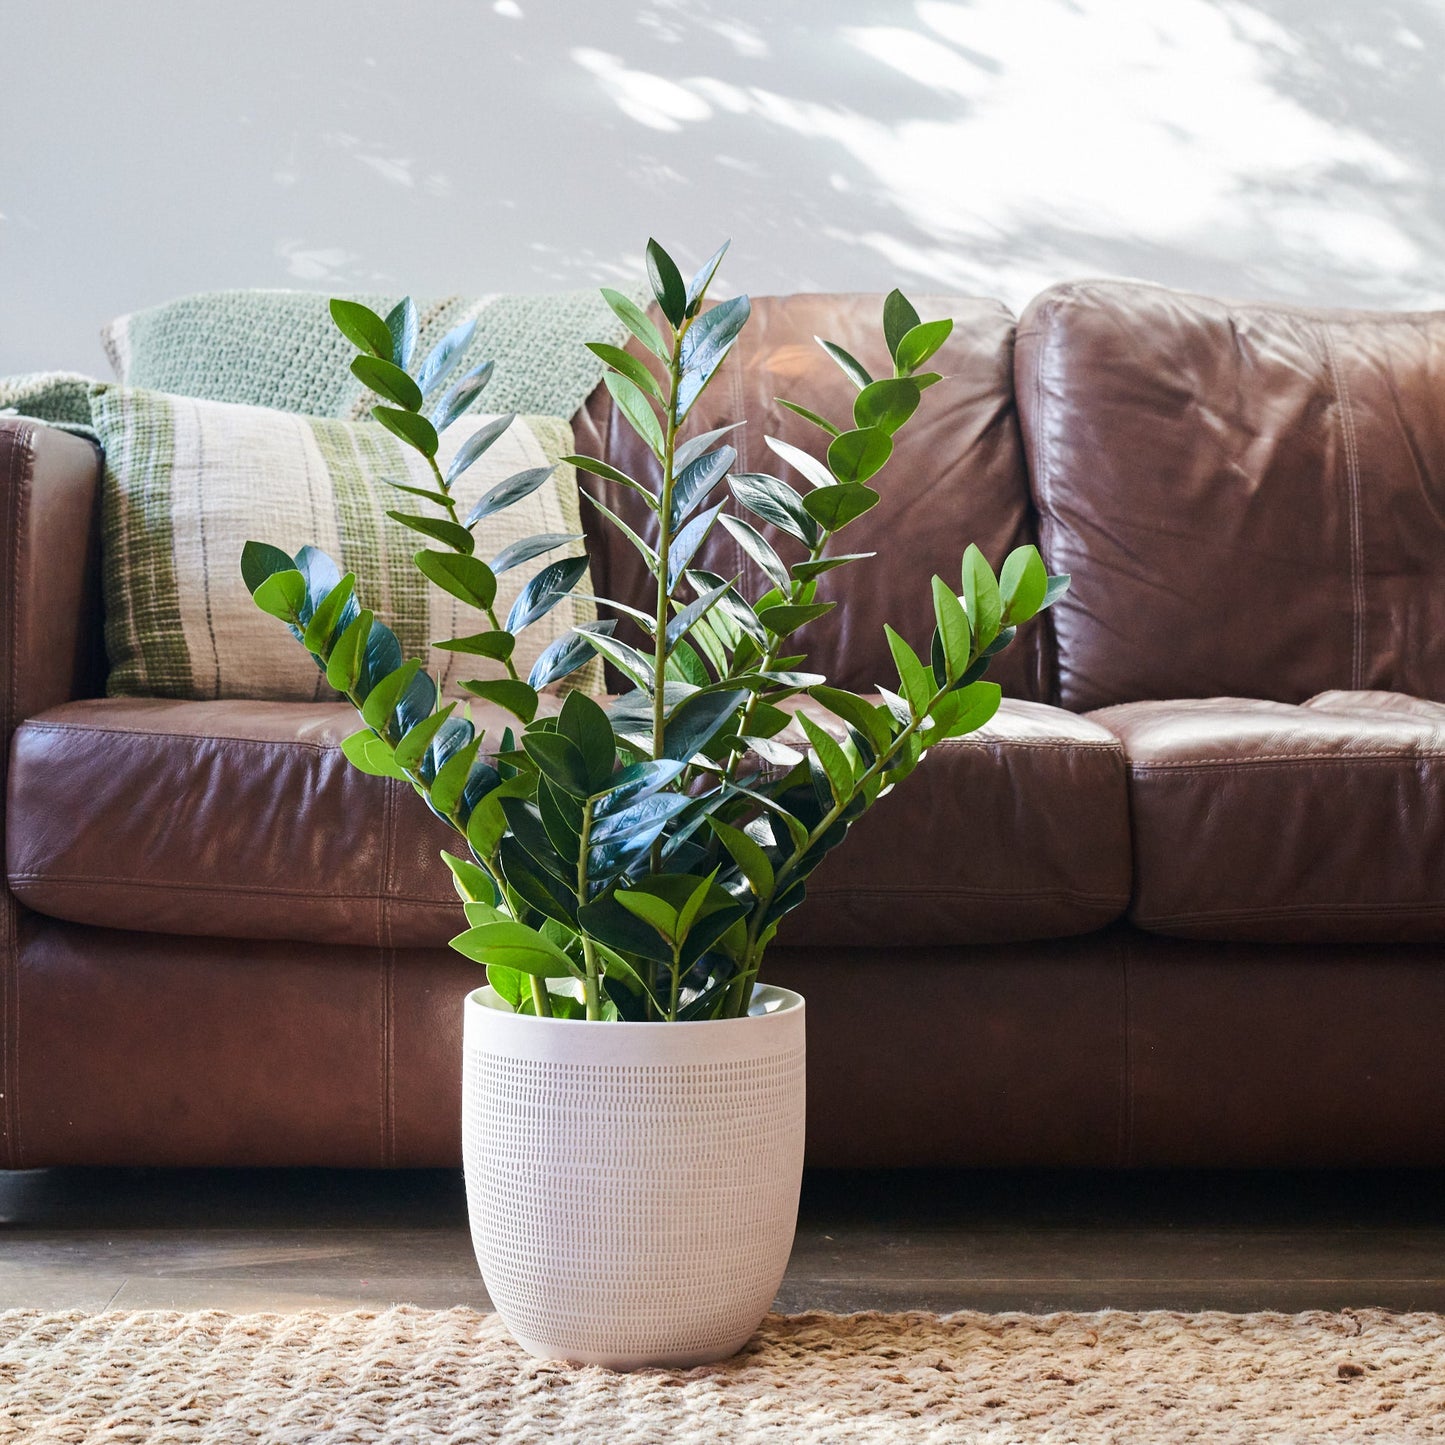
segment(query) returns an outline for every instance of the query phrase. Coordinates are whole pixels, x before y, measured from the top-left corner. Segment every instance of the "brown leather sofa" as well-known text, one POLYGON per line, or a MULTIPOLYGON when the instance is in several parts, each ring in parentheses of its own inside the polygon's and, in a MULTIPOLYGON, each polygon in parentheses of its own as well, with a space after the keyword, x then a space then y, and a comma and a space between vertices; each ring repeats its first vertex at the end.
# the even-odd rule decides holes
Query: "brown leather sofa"
MULTIPOLYGON (((850 687, 888 680, 883 621, 922 641, 930 625, 928 575, 953 575, 970 539, 994 557, 1028 539, 1075 582, 1066 600, 1003 659, 1004 710, 986 732, 943 747, 832 856, 774 953, 772 977, 806 992, 810 1016, 809 1157, 817 1164, 1278 1165, 1445 1164, 1445 315, 1380 315, 1232 305, 1130 283, 1056 287, 1015 319, 993 302, 933 297, 921 309, 959 318, 942 370, 858 540, 881 556, 845 574, 850 604, 814 626, 813 654, 850 687)), ((451 1165, 458 1159, 459 1001, 479 973, 444 946, 459 922, 434 825, 409 793, 350 770, 333 745, 353 725, 344 707, 105 699, 97 577, 99 457, 86 441, 13 419, 0 423, 6 868, 0 977, 0 1165, 105 1164, 451 1165)), ((761 301, 727 374, 698 408, 700 428, 746 416, 739 469, 769 467, 763 435, 812 440, 774 394, 842 411, 849 385, 811 341, 817 332, 881 364, 878 298, 800 296, 761 301)), ((637 445, 601 392, 576 419, 579 446, 637 470, 637 445)), ((627 599, 642 591, 634 559, 596 531, 597 590, 627 599)), ((714 535, 706 565, 727 576, 747 569, 729 537, 714 535)))

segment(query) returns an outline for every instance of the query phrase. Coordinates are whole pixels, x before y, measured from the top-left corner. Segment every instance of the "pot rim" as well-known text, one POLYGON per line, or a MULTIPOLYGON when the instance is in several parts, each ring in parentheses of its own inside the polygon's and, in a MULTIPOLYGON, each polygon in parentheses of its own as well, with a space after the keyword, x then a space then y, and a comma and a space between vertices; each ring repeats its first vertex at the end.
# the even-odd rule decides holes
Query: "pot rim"
POLYGON ((667 1022, 615 1021, 557 1018, 518 1013, 504 1004, 491 985, 485 984, 467 993, 465 1000, 466 1009, 481 1009, 507 1019, 509 1026, 543 1029, 560 1027, 573 1028, 580 1024, 595 1028, 605 1027, 611 1036, 619 1037, 629 1032, 641 1031, 654 1036, 661 1027, 672 1037, 700 1031, 713 1031, 753 1024, 803 1011, 806 999, 800 993, 777 985, 755 984, 752 1005, 748 1014, 739 1018, 667 1022), (755 1012, 761 1002, 764 1006, 762 1011, 755 1012))

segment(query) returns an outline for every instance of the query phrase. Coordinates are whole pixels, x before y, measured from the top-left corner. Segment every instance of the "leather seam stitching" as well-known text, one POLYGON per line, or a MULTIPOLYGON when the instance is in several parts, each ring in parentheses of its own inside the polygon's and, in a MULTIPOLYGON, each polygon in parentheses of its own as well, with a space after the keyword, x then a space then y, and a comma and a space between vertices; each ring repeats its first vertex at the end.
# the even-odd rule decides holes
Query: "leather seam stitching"
POLYGON ((1431 749, 1404 753, 1303 754, 1277 758, 1270 757, 1217 759, 1198 758, 1175 761, 1145 762, 1129 762, 1128 767, 1134 773, 1241 768, 1289 767, 1301 764, 1330 764, 1387 763, 1407 765, 1422 761, 1433 762, 1445 760, 1445 750, 1431 749))
MULTIPOLYGON (((185 880, 174 881, 89 873, 83 874, 56 874, 45 872, 26 871, 9 873, 10 884, 55 886, 60 887, 117 886, 150 891, 171 891, 213 895, 222 898, 233 896, 275 896, 307 900, 333 899, 341 903, 357 895, 325 890, 300 889, 269 884, 253 886, 235 884, 222 886, 185 880)), ((451 900, 420 895, 399 895, 389 900, 376 899, 379 904, 385 901, 412 906, 447 906, 451 900)), ((377 937, 383 937, 379 923, 377 937)))
POLYGON ((1281 918, 1288 918, 1305 915, 1329 917, 1342 916, 1362 916, 1406 914, 1432 918, 1445 916, 1445 906, 1423 903, 1394 903, 1344 905, 1322 904, 1273 905, 1254 908, 1225 910, 1201 910, 1185 913, 1159 914, 1133 909, 1130 914, 1137 921, 1145 921, 1152 926, 1194 922, 1281 918))

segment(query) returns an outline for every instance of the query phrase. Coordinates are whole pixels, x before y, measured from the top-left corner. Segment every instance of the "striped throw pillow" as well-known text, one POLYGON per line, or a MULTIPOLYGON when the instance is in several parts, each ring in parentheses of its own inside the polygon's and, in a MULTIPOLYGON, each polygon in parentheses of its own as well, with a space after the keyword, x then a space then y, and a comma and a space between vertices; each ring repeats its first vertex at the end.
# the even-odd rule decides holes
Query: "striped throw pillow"
MULTIPOLYGON (((430 504, 387 483, 434 488, 434 478, 422 459, 374 422, 352 422, 177 396, 143 389, 97 385, 92 392, 92 418, 105 452, 102 549, 110 694, 195 699, 318 700, 335 697, 316 666, 284 628, 256 608, 241 577, 240 556, 246 540, 266 541, 294 554, 304 544, 316 545, 357 578, 357 599, 396 632, 406 656, 427 656, 431 643, 486 628, 478 613, 426 581, 411 560, 427 539, 387 517, 388 510, 443 516, 430 504)), ((536 492, 478 524, 476 553, 487 561, 516 541, 542 533, 581 535, 576 474, 558 460, 572 451, 571 427, 558 417, 520 417, 454 484, 460 513, 504 478, 532 467, 557 465, 553 477, 536 492)), ((571 594, 518 637, 514 664, 523 678, 545 645, 595 617, 586 575, 571 594)), ((461 680, 505 677, 501 662, 431 647, 427 665, 444 691, 457 696, 461 680)), ((495 610, 501 619, 528 580, 550 562, 583 552, 580 539, 501 573, 495 610)), ((437 462, 444 468, 487 417, 469 415, 444 432, 437 462)), ((600 692, 601 668, 595 660, 562 685, 600 692)))

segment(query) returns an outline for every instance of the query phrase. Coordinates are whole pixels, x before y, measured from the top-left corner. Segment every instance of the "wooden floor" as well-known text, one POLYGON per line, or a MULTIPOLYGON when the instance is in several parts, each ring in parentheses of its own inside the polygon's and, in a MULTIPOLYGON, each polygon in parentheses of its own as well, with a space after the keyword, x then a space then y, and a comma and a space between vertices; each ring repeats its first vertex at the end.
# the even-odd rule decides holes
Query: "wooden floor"
MULTIPOLYGON (((1027 1310, 1122 1308, 1285 1310, 1379 1306, 1403 1310, 1445 1310, 1445 1173, 1307 1175, 964 1173, 813 1173, 806 1180, 796 1248, 776 1306, 783 1311, 888 1308, 1027 1310)), ((454 1172, 56 1170, 0 1175, 0 1308, 346 1309, 408 1302, 431 1307, 488 1305, 470 1250, 460 1176, 454 1172)))

